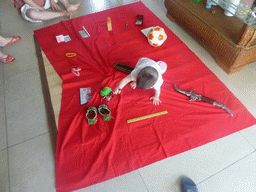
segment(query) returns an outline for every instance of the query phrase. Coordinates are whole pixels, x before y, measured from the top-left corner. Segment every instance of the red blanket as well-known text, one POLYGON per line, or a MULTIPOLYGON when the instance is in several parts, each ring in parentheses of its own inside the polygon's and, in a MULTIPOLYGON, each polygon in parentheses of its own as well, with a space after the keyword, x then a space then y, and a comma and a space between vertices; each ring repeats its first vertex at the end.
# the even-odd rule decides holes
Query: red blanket
POLYGON ((56 185, 57 191, 70 191, 89 186, 121 175, 166 158, 205 144, 251 126, 256 123, 255 119, 232 93, 226 87, 172 31, 165 26, 153 13, 140 2, 97 13, 83 16, 38 30, 34 32, 45 54, 63 81, 63 90, 59 124, 56 157, 56 185), (99 92, 105 85, 114 89, 126 74, 115 70, 113 66, 118 62, 129 65, 134 67, 141 57, 147 57, 156 61, 165 61, 168 65, 168 69, 163 75, 164 82, 162 86, 160 98, 162 102, 159 106, 154 106, 149 99, 153 94, 153 90, 133 90, 128 84, 122 91, 120 95, 115 95, 112 100, 107 103, 111 111, 113 119, 107 122, 103 121, 102 116, 98 113, 98 123, 89 126, 85 115, 87 107, 106 103, 100 96, 99 92), (175 83, 179 88, 189 91, 195 88, 197 93, 210 97, 227 105, 233 113, 233 117, 223 110, 210 104, 198 101, 190 102, 186 96, 177 92, 172 88, 175 83), (165 29, 168 37, 162 46, 156 47, 150 46, 145 37, 140 30, 152 26, 160 26, 165 29), (80 106, 79 88, 92 87, 92 99, 88 104, 80 106), (168 114, 128 124, 126 120, 167 110, 168 114), (135 26, 136 14, 144 14, 144 26, 135 26), (57 43, 56 35, 69 35, 72 41, 57 43), (82 38, 78 31, 83 30, 83 25, 91 36, 87 38, 82 38), (112 21, 113 31, 108 33, 106 20, 110 16, 112 21), (81 67, 79 78, 72 73, 71 68, 81 67), (77 56, 70 58, 64 56, 68 52, 75 52, 77 56), (128 21, 128 28, 124 27, 128 21))

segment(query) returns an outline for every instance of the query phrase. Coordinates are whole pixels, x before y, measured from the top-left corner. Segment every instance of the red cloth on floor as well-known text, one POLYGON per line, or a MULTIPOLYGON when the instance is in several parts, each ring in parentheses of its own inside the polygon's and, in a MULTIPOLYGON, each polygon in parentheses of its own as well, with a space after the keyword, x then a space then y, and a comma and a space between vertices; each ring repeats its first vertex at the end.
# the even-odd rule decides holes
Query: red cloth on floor
POLYGON ((140 2, 127 5, 97 13, 83 16, 35 31, 36 36, 45 54, 63 81, 63 90, 58 132, 56 156, 56 185, 57 191, 70 191, 89 186, 121 175, 161 160, 205 144, 256 124, 256 120, 241 103, 212 72, 208 69, 192 51, 145 6, 140 2), (98 92, 106 86, 114 89, 126 74, 115 70, 113 66, 118 62, 135 67, 136 63, 142 57, 147 57, 156 61, 165 61, 168 66, 167 70, 163 75, 164 82, 161 91, 160 99, 162 103, 158 106, 153 105, 149 98, 154 94, 154 90, 134 90, 128 85, 124 87, 120 95, 115 95, 112 100, 107 103, 114 119, 108 122, 104 122, 102 117, 98 112, 98 123, 89 126, 85 116, 87 107, 99 105, 105 103, 98 92), (218 100, 228 106, 233 113, 233 117, 223 110, 210 104, 199 101, 192 102, 188 101, 188 97, 177 92, 172 88, 175 83, 179 88, 189 91, 196 88, 196 93, 218 100), (152 47, 140 30, 152 26, 160 26, 164 28, 168 37, 161 47, 152 47), (92 87, 92 99, 88 104, 80 106, 79 88, 92 87), (128 124, 126 120, 163 111, 167 110, 168 114, 128 124), (71 42, 57 43, 55 36, 63 34, 71 36, 71 42), (144 26, 135 26, 136 14, 144 14, 144 26), (83 39, 79 33, 83 25, 92 36, 83 39), (107 17, 111 17, 113 29, 112 33, 107 31, 107 17), (78 67, 82 69, 79 77, 70 72, 73 67, 78 67), (66 52, 76 52, 76 56, 72 58, 65 58, 66 52), (128 28, 124 27, 128 21, 128 28))

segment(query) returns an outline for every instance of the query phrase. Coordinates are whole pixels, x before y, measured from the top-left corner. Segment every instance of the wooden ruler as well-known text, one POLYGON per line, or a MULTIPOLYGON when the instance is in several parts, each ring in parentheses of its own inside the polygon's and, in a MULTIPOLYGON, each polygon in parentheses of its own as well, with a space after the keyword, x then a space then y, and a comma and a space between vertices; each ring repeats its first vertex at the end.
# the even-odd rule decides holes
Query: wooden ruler
POLYGON ((136 118, 128 120, 127 119, 127 123, 130 123, 142 120, 154 117, 166 114, 169 112, 167 111, 163 111, 161 112, 160 112, 148 115, 136 118))

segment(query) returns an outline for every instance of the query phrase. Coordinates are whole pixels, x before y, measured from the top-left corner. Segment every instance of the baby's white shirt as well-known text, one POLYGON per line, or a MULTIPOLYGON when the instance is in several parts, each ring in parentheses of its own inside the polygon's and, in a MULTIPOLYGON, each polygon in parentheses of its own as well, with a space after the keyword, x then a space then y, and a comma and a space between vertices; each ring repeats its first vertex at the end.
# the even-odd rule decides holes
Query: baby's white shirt
POLYGON ((148 58, 142 57, 144 58, 140 58, 136 65, 136 66, 132 72, 130 74, 132 81, 136 81, 138 75, 141 70, 142 69, 146 67, 152 67, 157 70, 158 74, 158 78, 157 81, 154 86, 150 87, 156 89, 156 90, 160 90, 161 86, 163 83, 162 75, 161 73, 161 69, 159 65, 154 61, 148 58))

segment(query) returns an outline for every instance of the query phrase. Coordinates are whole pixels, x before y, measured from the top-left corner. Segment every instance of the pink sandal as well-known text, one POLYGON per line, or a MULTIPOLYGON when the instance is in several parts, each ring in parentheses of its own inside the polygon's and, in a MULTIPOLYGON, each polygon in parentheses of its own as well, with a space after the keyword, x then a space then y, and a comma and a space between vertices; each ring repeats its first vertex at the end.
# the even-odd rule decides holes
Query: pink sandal
POLYGON ((7 55, 7 57, 0 59, 0 62, 7 63, 7 64, 12 63, 16 60, 13 56, 7 55))
POLYGON ((13 36, 10 42, 3 46, 4 47, 8 46, 21 40, 21 37, 19 36, 13 36))

